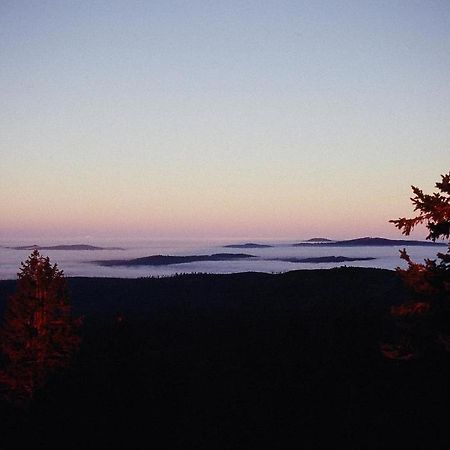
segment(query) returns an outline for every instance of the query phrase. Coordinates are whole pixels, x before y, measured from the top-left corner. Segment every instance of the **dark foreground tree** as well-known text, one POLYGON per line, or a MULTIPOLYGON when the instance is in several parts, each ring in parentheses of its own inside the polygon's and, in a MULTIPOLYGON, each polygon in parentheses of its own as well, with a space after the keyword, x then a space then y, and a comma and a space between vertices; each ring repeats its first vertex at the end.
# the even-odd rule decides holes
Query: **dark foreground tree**
POLYGON ((18 284, 16 293, 10 297, 6 309, 3 326, 0 332, 0 347, 2 352, 3 366, 0 372, 0 383, 3 395, 9 400, 18 404, 25 405, 29 403, 37 389, 43 386, 50 375, 56 370, 68 366, 80 343, 78 332, 82 321, 71 316, 66 284, 63 273, 56 264, 51 265, 48 257, 42 257, 36 249, 22 266, 18 275, 18 284))
MULTIPOLYGON (((428 352, 443 349, 450 352, 450 244, 446 253, 437 253, 437 260, 426 259, 423 264, 412 261, 405 249, 401 250, 401 258, 406 261, 408 265, 407 269, 396 269, 411 294, 410 302, 391 308, 391 314, 397 319, 400 335, 396 343, 382 345, 382 351, 387 358, 407 360, 421 356, 428 352)), ((391 221, 405 235, 409 235, 418 224, 425 224, 429 232, 427 239, 433 241, 450 238, 450 173, 441 176, 441 182, 436 183, 437 192, 432 194, 424 194, 421 189, 411 186, 414 194, 411 200, 418 214, 411 219, 401 218, 391 221)))

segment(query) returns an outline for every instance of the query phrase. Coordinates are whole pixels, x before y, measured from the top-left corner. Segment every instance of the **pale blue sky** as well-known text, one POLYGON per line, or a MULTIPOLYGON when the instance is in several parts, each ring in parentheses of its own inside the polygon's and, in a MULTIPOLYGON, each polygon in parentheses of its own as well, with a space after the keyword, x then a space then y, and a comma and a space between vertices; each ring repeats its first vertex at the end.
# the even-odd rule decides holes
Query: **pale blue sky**
POLYGON ((7 236, 35 233, 144 234, 151 236, 229 236, 300 237, 319 234, 335 237, 349 237, 363 234, 399 236, 387 219, 412 213, 409 205, 410 183, 429 190, 450 165, 450 3, 446 1, 271 1, 144 1, 0 1, 0 193, 0 234, 7 236))

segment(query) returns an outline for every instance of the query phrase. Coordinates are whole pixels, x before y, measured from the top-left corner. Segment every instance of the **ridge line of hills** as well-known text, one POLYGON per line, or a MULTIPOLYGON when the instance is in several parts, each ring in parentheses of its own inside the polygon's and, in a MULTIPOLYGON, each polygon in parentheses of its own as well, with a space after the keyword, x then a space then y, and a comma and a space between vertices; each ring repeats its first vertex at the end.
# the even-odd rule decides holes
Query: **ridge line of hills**
POLYGON ((77 251, 106 250, 125 250, 121 247, 102 247, 85 244, 69 244, 67 245, 40 246, 39 245, 19 246, 7 246, 2 248, 5 248, 15 250, 50 250, 77 251))
POLYGON ((447 246, 447 244, 445 243, 415 240, 391 239, 377 237, 364 237, 355 239, 332 241, 327 240, 315 241, 311 240, 295 244, 292 246, 321 246, 319 247, 328 246, 396 246, 400 245, 409 246, 447 246))

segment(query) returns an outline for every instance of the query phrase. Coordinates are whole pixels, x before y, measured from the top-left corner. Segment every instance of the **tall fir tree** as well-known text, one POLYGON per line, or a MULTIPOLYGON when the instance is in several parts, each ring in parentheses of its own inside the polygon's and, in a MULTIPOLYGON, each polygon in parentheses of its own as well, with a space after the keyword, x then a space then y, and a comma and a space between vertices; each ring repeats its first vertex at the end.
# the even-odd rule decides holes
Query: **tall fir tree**
MULTIPOLYGON (((414 262, 408 254, 405 249, 401 250, 401 258, 407 262, 407 269, 396 269, 411 294, 410 301, 401 305, 392 307, 391 314, 397 321, 398 328, 401 332, 396 342, 382 345, 382 351, 385 356, 392 359, 408 360, 422 356, 428 353, 443 350, 450 352, 450 243, 446 253, 438 253, 436 259, 426 259, 423 264, 414 262)), ((426 239, 433 241, 450 238, 450 173, 441 176, 441 182, 436 183, 437 192, 430 194, 424 194, 422 190, 414 186, 412 188, 414 196, 410 199, 418 213, 414 218, 401 218, 391 221, 405 235, 409 235, 418 224, 425 224, 429 233, 426 239)))
POLYGON ((80 343, 79 331, 82 319, 72 318, 64 273, 55 265, 51 265, 48 257, 43 257, 36 249, 21 267, 18 277, 17 292, 8 299, 3 325, 0 331, 0 345, 3 361, 3 366, 0 372, 0 383, 4 395, 10 400, 19 404, 28 404, 37 390, 44 385, 49 376, 57 369, 68 366, 80 343))

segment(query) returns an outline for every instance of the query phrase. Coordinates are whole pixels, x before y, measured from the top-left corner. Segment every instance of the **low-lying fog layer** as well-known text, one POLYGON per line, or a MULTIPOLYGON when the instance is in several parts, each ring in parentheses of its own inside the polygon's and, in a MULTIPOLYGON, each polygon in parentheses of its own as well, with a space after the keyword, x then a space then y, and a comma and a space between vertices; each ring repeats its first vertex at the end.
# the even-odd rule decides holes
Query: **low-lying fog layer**
MULTIPOLYGON (((211 255, 219 253, 237 253, 234 249, 224 247, 231 244, 245 244, 247 241, 222 240, 177 240, 125 239, 119 240, 99 239, 82 242, 78 240, 47 240, 38 242, 18 241, 0 242, 0 279, 15 279, 20 266, 20 262, 26 260, 31 251, 30 246, 34 244, 47 248, 40 250, 41 254, 46 255, 64 271, 67 276, 112 277, 123 277, 130 278, 150 276, 168 276, 178 273, 205 272, 210 273, 225 273, 253 271, 274 273, 300 269, 310 269, 338 267, 342 265, 394 269, 398 266, 404 267, 405 263, 399 259, 399 250, 403 246, 381 247, 371 246, 351 247, 340 246, 329 247, 313 246, 297 247, 291 246, 299 241, 287 241, 265 240, 251 241, 262 245, 246 249, 244 252, 255 256, 255 258, 231 259, 207 261, 207 260, 166 265, 150 266, 100 265, 98 261, 117 260, 127 260, 155 255, 187 256, 200 255, 211 255), (311 262, 295 262, 301 259, 336 257, 334 262, 323 262, 324 259, 311 262), (67 245, 81 245, 97 246, 103 249, 67 249, 67 245), (47 247, 63 245, 63 249, 49 249, 47 247), (348 261, 348 258, 353 259, 368 258, 364 260, 348 261), (28 247, 23 249, 16 247, 28 247)), ((434 258, 438 251, 445 252, 445 247, 434 248, 428 247, 406 247, 414 260, 422 262, 424 258, 434 258)))

